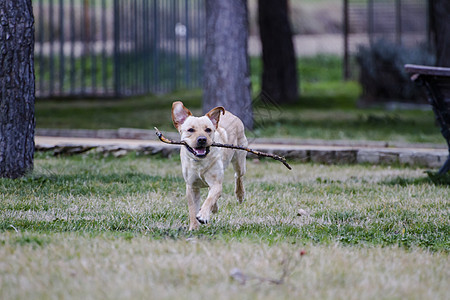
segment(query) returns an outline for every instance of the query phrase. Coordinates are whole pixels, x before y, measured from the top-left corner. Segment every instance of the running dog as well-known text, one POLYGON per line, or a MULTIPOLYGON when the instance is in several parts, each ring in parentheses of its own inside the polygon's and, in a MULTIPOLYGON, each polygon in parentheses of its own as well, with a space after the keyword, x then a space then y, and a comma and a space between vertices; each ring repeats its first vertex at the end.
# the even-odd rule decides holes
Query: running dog
POLYGON ((172 118, 174 126, 179 132, 186 145, 181 148, 180 153, 183 177, 186 183, 186 193, 188 204, 190 225, 189 230, 199 229, 200 224, 205 224, 209 222, 211 213, 217 212, 217 202, 222 192, 222 185, 224 177, 224 171, 231 161, 235 172, 235 194, 240 204, 244 200, 244 190, 243 177, 246 171, 246 152, 232 149, 219 148, 210 146, 215 142, 226 144, 232 144, 246 147, 248 143, 242 121, 237 117, 222 107, 216 107, 203 116, 196 117, 178 100, 172 104, 172 118), (207 197, 200 209, 200 188, 209 188, 207 197))

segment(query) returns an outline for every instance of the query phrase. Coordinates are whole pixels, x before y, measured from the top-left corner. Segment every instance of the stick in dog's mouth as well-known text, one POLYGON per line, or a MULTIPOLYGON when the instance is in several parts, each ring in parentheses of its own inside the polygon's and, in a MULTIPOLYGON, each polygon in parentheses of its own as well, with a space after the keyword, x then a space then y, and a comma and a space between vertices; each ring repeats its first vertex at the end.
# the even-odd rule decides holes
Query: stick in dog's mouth
MULTIPOLYGON (((249 152, 259 156, 269 157, 279 161, 283 163, 289 170, 292 170, 291 166, 287 163, 285 158, 277 155, 258 151, 245 147, 233 145, 216 143, 212 143, 211 146, 241 150, 249 152)), ((155 127, 156 134, 160 140, 165 143, 171 144, 182 145, 186 146, 188 150, 197 156, 197 151, 189 146, 186 142, 182 141, 174 141, 164 137, 162 133, 155 127)), ((198 156, 203 157, 207 155, 209 151, 209 147, 201 149, 206 149, 204 156, 198 156)), ((199 147, 195 149, 200 149, 199 147)), ((203 151, 200 152, 203 153, 203 151)))

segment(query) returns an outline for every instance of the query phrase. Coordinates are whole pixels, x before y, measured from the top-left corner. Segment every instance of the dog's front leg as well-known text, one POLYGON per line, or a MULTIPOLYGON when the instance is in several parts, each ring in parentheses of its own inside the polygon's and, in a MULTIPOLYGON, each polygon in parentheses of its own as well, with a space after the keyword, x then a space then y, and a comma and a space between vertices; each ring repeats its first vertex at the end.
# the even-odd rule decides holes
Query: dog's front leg
POLYGON ((217 201, 221 194, 222 190, 222 183, 215 183, 210 186, 207 198, 203 204, 201 208, 196 217, 199 222, 203 224, 205 224, 209 222, 211 212, 215 206, 217 201))
POLYGON ((186 187, 186 192, 188 203, 189 217, 190 223, 189 230, 194 230, 199 228, 199 221, 197 221, 196 215, 199 210, 200 196, 200 189, 187 184, 186 187))

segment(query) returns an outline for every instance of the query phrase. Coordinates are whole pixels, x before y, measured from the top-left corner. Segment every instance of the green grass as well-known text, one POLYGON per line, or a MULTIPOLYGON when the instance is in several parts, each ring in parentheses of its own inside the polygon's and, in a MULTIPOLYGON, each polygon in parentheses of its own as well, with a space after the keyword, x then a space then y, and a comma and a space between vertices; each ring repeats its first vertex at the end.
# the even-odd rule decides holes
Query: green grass
MULTIPOLYGON (((435 251, 448 251, 449 241, 447 186, 434 185, 422 170, 396 169, 389 170, 385 167, 297 165, 291 173, 281 165, 264 161, 258 164, 250 163, 247 179, 247 202, 242 206, 237 206, 232 196, 231 172, 227 173, 230 178, 226 184, 223 211, 210 226, 202 227, 199 233, 226 239, 256 237, 271 244, 279 240, 288 240, 306 243, 337 243, 353 245, 419 247, 435 251), (299 208, 311 211, 309 218, 296 217, 299 208)), ((186 229, 187 212, 184 200, 184 182, 180 174, 179 159, 150 158, 133 155, 118 160, 114 158, 99 158, 94 155, 77 156, 69 158, 50 158, 38 153, 35 173, 18 180, 1 179, 0 184, 2 191, 0 229, 40 232, 84 231, 89 232, 120 231, 138 234, 176 233, 186 237, 191 235, 186 229)))
MULTIPOLYGON (((390 142, 423 142, 444 144, 444 140, 434 122, 434 117, 432 111, 388 111, 373 109, 363 109, 349 108, 348 99, 344 92, 338 95, 326 96, 323 92, 321 98, 315 91, 313 95, 303 97, 298 105, 288 106, 255 108, 254 112, 255 128, 252 132, 247 132, 249 137, 282 137, 287 138, 294 137, 308 139, 375 140, 390 142)), ((115 129, 125 127, 151 129, 155 126, 164 131, 174 131, 170 113, 172 101, 181 100, 197 115, 201 115, 200 101, 201 95, 199 91, 186 91, 163 96, 149 96, 130 99, 114 100, 84 100, 63 102, 59 101, 45 101, 37 103, 36 108, 37 128, 54 128, 115 129)))
POLYGON ((158 96, 146 96, 122 99, 98 100, 87 99, 77 100, 45 100, 37 101, 36 106, 36 126, 39 128, 68 128, 91 129, 115 129, 123 127, 152 129, 156 126, 161 129, 173 129, 173 125, 171 125, 171 108, 172 102, 178 99, 182 99, 185 104, 193 108, 192 111, 200 113, 200 103, 201 93, 197 90, 192 91, 186 91, 158 96))
MULTIPOLYGON (((301 97, 297 104, 286 106, 261 105, 255 100, 254 118, 256 126, 248 135, 254 137, 294 137, 308 139, 374 140, 392 142, 411 142, 444 143, 431 111, 413 110, 400 110, 388 111, 380 109, 358 109, 356 104, 361 91, 359 84, 351 81, 343 83, 341 71, 341 58, 334 56, 318 56, 316 57, 299 59, 298 66, 301 82, 301 97)), ((125 127, 151 129, 155 126, 165 131, 174 130, 171 120, 170 108, 173 100, 181 100, 197 115, 201 114, 201 91, 197 90, 187 91, 181 90, 170 94, 136 97, 123 99, 95 100, 86 99, 74 101, 62 100, 39 100, 36 104, 37 128, 115 129, 125 127)), ((252 57, 251 62, 253 92, 256 100, 260 89, 259 76, 261 70, 261 61, 252 57)))
POLYGON ((38 152, 34 172, 19 180, 0 179, 0 298, 7 299, 80 298, 200 298, 217 295, 219 299, 241 298, 248 299, 286 299, 294 297, 319 298, 335 297, 340 298, 444 298, 448 293, 448 256, 450 248, 448 185, 434 185, 422 169, 381 166, 355 165, 330 166, 294 163, 291 172, 278 163, 265 160, 248 162, 246 181, 247 197, 240 205, 233 196, 232 172, 228 169, 218 213, 212 216, 211 223, 194 232, 188 232, 188 216, 179 158, 148 157, 131 154, 119 159, 90 154, 67 157, 51 157, 38 152), (245 285, 229 276, 236 267, 249 278, 245 285), (268 281, 282 278, 283 270, 287 274, 281 284, 275 286, 268 281), (306 251, 306 255, 298 256, 300 250, 306 251))

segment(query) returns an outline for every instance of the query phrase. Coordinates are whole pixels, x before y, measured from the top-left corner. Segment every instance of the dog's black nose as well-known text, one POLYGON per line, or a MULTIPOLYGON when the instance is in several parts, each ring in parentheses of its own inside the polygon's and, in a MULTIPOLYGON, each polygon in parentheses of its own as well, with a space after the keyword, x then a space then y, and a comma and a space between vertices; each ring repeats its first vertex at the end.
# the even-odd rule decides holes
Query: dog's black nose
POLYGON ((207 140, 207 138, 203 136, 201 136, 197 138, 197 144, 200 146, 204 146, 206 144, 207 140))

